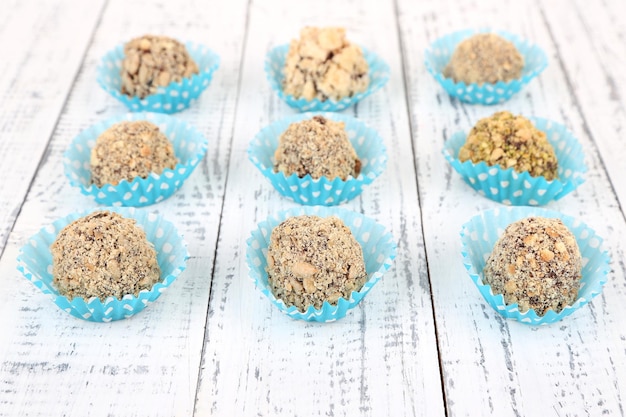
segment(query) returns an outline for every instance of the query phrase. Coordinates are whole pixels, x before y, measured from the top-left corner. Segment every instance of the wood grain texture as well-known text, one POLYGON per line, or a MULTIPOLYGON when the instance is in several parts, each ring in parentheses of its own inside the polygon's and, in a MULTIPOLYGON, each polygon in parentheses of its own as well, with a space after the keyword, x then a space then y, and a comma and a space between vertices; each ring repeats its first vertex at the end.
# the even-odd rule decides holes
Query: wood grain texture
POLYGON ((618 179, 626 177, 626 167, 622 160, 626 152, 626 143, 622 138, 626 128, 626 75, 623 70, 626 66, 626 56, 624 49, 626 26, 615 21, 615 16, 610 9, 593 7, 590 3, 578 2, 570 3, 561 1, 551 5, 540 4, 540 11, 549 28, 549 33, 559 54, 557 65, 561 66, 567 84, 575 96, 574 107, 584 115, 584 125, 585 133, 594 139, 594 144, 598 149, 604 167, 608 172, 611 185, 622 207, 626 205, 626 183, 618 179), (550 22, 556 22, 558 17, 558 25, 550 22))
POLYGON ((234 119, 235 96, 232 92, 237 89, 245 16, 245 2, 182 3, 141 1, 109 1, 51 142, 9 241, 7 251, 0 264, 3 277, 7 277, 0 299, 1 311, 14 319, 0 324, 4 342, 0 344, 2 388, 0 415, 15 416, 27 410, 28 415, 82 415, 189 416, 193 412, 215 250, 234 119), (178 116, 197 127, 209 140, 208 156, 173 197, 146 210, 159 212, 176 225, 186 240, 191 257, 186 270, 154 304, 132 319, 106 324, 82 322, 61 311, 46 297, 20 276, 14 267, 17 248, 42 226, 71 212, 97 206, 94 202, 69 185, 63 173, 62 154, 74 136, 93 123, 126 112, 125 108, 100 88, 95 80, 95 68, 101 56, 119 43, 144 33, 160 33, 208 45, 221 56, 221 65, 209 87, 194 106, 178 116), (223 42, 211 41, 224 38, 223 33, 231 35, 223 42))
POLYGON ((11 1, 3 3, 0 18, 0 88, 0 150, 3 179, 0 183, 0 254, 2 254, 6 241, 20 209, 32 178, 46 149, 59 115, 83 58, 84 53, 100 13, 104 1, 94 1, 89 4, 67 0, 41 3, 37 1, 11 1), (68 20, 77 24, 67 25, 68 20))
POLYGON ((626 62, 623 47, 626 34, 621 0, 604 0, 590 5, 581 0, 489 0, 301 1, 273 0, 199 1, 110 0, 106 2, 8 0, 0 14, 0 65, 0 165, 9 176, 0 183, 0 344, 0 417, 9 416, 449 416, 623 416, 626 385, 626 333, 621 321, 626 312, 626 242, 623 133, 626 62), (185 238, 191 256, 186 269, 158 301, 132 319, 107 324, 87 323, 63 313, 14 269, 18 250, 37 229, 66 214, 97 205, 68 184, 63 172, 61 156, 74 136, 95 122, 127 112, 125 108, 97 85, 95 70, 101 56, 116 45, 144 33, 156 33, 205 44, 218 53, 222 61, 210 86, 191 108, 175 115, 197 127, 209 140, 208 156, 173 197, 146 210, 159 212, 176 225, 185 238), (387 171, 344 207, 362 213, 386 226, 398 241, 398 254, 391 269, 359 306, 338 322, 326 325, 293 321, 273 307, 249 279, 244 255, 250 231, 271 213, 292 207, 247 159, 247 144, 262 127, 294 112, 271 91, 262 68, 268 49, 291 40, 306 25, 345 25, 350 39, 378 53, 391 66, 391 79, 384 88, 344 113, 356 116, 381 134, 388 151, 387 171), (499 109, 552 119, 567 125, 582 143, 589 171, 580 189, 547 207, 579 218, 597 230, 613 260, 604 293, 560 323, 536 329, 503 319, 486 304, 469 279, 460 256, 459 228, 473 215, 499 205, 474 193, 448 165, 440 152, 446 138, 499 109), (512 31, 539 44, 549 57, 548 69, 507 103, 496 106, 471 106, 450 98, 425 70, 424 48, 437 37, 463 28, 484 26, 512 31))
POLYGON ((215 274, 213 280, 206 344, 197 404, 197 415, 256 415, 263 416, 372 415, 443 415, 442 396, 424 253, 421 243, 418 202, 401 73, 401 64, 396 32, 394 10, 391 4, 378 2, 304 2, 293 8, 288 2, 252 2, 242 72, 242 82, 215 274), (364 191, 360 198, 344 205, 382 222, 399 241, 398 256, 392 269, 357 308, 337 323, 319 324, 293 321, 277 310, 249 280, 245 260, 246 240, 254 226, 273 212, 294 206, 282 198, 246 158, 246 150, 250 141, 259 130, 271 122, 294 113, 264 83, 261 64, 267 51, 298 36, 300 28, 305 25, 345 25, 351 40, 377 52, 390 64, 393 74, 388 86, 346 113, 356 116, 379 132, 389 152, 389 162, 386 172, 364 191), (280 19, 285 25, 272 26, 280 19))
POLYGON ((585 118, 575 104, 579 98, 570 90, 558 61, 561 57, 549 34, 550 26, 559 24, 561 19, 544 20, 538 7, 530 7, 528 2, 504 2, 494 3, 431 1, 417 3, 399 1, 399 12, 415 145, 422 212, 442 364, 448 415, 579 415, 622 414, 620 377, 624 372, 624 345, 623 332, 611 317, 623 314, 624 305, 618 301, 623 295, 624 270, 620 267, 623 245, 624 221, 611 188, 595 144, 584 128, 585 118), (458 254, 460 250, 459 232, 462 224, 479 211, 498 206, 467 187, 441 156, 443 141, 457 130, 468 130, 475 121, 500 109, 507 109, 515 113, 540 116, 566 123, 583 144, 589 169, 586 182, 574 193, 547 207, 578 217, 592 225, 606 240, 606 247, 614 257, 614 269, 604 294, 566 320, 555 325, 537 329, 504 320, 483 301, 466 274, 458 254), (421 54, 415 51, 416 44, 424 47, 443 34, 467 27, 485 26, 506 29, 538 43, 545 49, 551 64, 540 77, 505 104, 491 107, 466 105, 448 97, 424 69, 421 54))

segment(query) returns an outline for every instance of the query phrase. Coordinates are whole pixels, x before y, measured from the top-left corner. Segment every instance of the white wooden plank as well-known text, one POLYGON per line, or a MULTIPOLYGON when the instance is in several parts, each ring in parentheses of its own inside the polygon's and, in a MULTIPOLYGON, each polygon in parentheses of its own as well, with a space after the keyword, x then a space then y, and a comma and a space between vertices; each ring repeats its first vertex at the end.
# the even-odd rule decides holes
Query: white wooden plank
POLYGON ((623 133, 626 129, 626 55, 624 51, 624 36, 626 36, 626 23, 616 21, 612 10, 607 7, 597 7, 589 3, 579 2, 571 3, 559 1, 554 4, 541 4, 541 9, 550 27, 550 33, 562 59, 557 63, 563 66, 568 82, 576 96, 575 106, 585 115, 585 128, 594 139, 610 177, 612 186, 622 207, 626 206, 626 182, 619 180, 626 177, 626 166, 623 162, 623 157, 626 153, 626 142, 622 139, 623 133))
MULTIPOLYGON (((420 2, 399 1, 399 12, 414 139, 417 152, 418 179, 442 365, 448 415, 618 415, 622 414, 620 389, 624 382, 624 339, 612 335, 623 333, 616 318, 624 315, 623 295, 624 270, 619 260, 624 249, 622 236, 626 232, 623 219, 592 141, 584 129, 585 120, 574 104, 577 98, 570 93, 563 73, 557 62, 558 53, 539 10, 527 2, 483 2, 461 3, 437 0, 420 2), (549 207, 580 218, 597 229, 614 257, 614 268, 605 292, 589 305, 558 324, 537 329, 504 320, 485 303, 467 276, 461 262, 459 235, 461 225, 479 211, 499 205, 475 194, 446 163, 441 154, 444 139, 458 130, 469 130, 475 121, 500 109, 550 118, 565 123, 582 141, 589 170, 586 183, 576 192, 549 207), (541 76, 506 104, 490 107, 465 105, 450 99, 425 70, 422 50, 437 37, 464 28, 485 26, 515 32, 539 44, 545 49, 551 64, 541 76)), ((559 17, 562 8, 552 2, 545 2, 559 17)), ((548 20, 550 25, 560 25, 561 17, 548 20)))
POLYGON ((209 311, 207 338, 197 404, 197 415, 315 416, 320 415, 414 415, 435 416, 444 414, 431 306, 426 275, 414 171, 393 7, 390 2, 333 2, 329 1, 299 2, 297 8, 287 1, 252 2, 249 17, 250 24, 246 42, 242 82, 216 267, 209 311), (246 158, 247 144, 260 129, 275 120, 293 113, 269 88, 262 71, 262 64, 266 51, 299 35, 300 27, 307 25, 345 25, 350 39, 379 53, 390 64, 392 76, 389 85, 346 113, 354 114, 381 133, 390 154, 386 172, 364 191, 361 197, 344 206, 375 218, 388 227, 399 241, 398 257, 393 268, 357 308, 341 321, 325 325, 293 321, 274 308, 249 280, 245 257, 245 241, 253 227, 273 212, 294 206, 279 195, 246 158))
POLYGON ((235 102, 245 22, 246 2, 193 2, 109 1, 82 68, 52 140, 45 162, 40 168, 8 243, 7 250, 0 263, 4 284, 0 299, 1 311, 12 320, 0 323, 0 380, 3 384, 0 415, 85 415, 187 416, 193 413, 219 219, 233 126, 235 102), (209 140, 208 156, 173 197, 147 209, 159 212, 174 223, 185 237, 191 257, 186 270, 156 302, 134 318, 110 324, 94 324, 78 320, 61 311, 15 271, 15 257, 19 246, 40 227, 71 212, 97 206, 94 202, 69 185, 63 174, 62 154, 74 136, 94 122, 126 112, 125 108, 101 89, 96 82, 96 65, 102 55, 117 44, 144 33, 158 33, 205 44, 221 55, 221 65, 209 87, 193 107, 177 115, 197 127, 209 140))
MULTIPOLYGON (((620 1, 606 1, 589 10, 581 1, 573 8, 564 2, 505 2, 400 2, 399 10, 422 208, 419 212, 392 5, 306 3, 297 8, 285 2, 252 4, 241 92, 236 97, 247 4, 158 4, 147 2, 110 2, 0 263, 4 285, 0 297, 0 333, 0 415, 190 415, 193 411, 215 244, 227 171, 229 183, 208 324, 196 415, 442 415, 443 409, 429 292, 432 283, 448 415, 622 415, 626 336, 621 326, 624 275, 623 215, 606 179, 608 173, 622 202, 619 132, 623 125, 623 21, 619 19, 620 1), (68 212, 95 205, 66 184, 59 161, 72 136, 95 121, 125 111, 95 84, 95 66, 100 56, 114 45, 142 32, 167 30, 173 36, 206 43, 222 55, 222 67, 196 107, 179 115, 205 132, 210 140, 208 159, 172 199, 153 207, 176 223, 187 238, 193 256, 186 271, 158 302, 132 320, 108 325, 89 325, 65 315, 21 277, 14 267, 18 247, 41 226, 68 212), (434 37, 465 27, 494 24, 542 43, 552 63, 543 75, 502 108, 564 121, 583 141, 590 170, 580 191, 549 207, 583 218, 604 236, 615 261, 605 294, 555 327, 532 329, 501 320, 484 302, 468 280, 459 257, 458 229, 477 210, 498 206, 476 195, 447 166, 440 153, 444 137, 493 112, 496 108, 464 105, 449 99, 424 70, 422 51, 434 37), (359 307, 341 322, 328 326, 292 322, 275 310, 249 282, 243 256, 249 230, 272 211, 293 206, 275 192, 245 158, 248 141, 263 125, 292 112, 270 92, 261 69, 265 50, 288 40, 306 23, 346 25, 352 38, 382 54, 392 67, 392 80, 386 88, 347 113, 357 115, 381 132, 390 153, 388 170, 359 199, 346 205, 388 225, 401 243, 395 265, 359 307), (430 281, 425 269, 420 216, 424 222, 430 281), (283 344, 303 347, 285 352, 283 344), (229 155, 234 124, 234 149, 229 155)), ((0 201, 6 197, 19 206, 72 83, 67 67, 78 66, 88 38, 54 36, 65 13, 72 13, 75 37, 94 26, 98 9, 80 9, 80 2, 43 3, 9 2, 0 16, 0 51, 3 56, 22 57, 35 65, 12 59, 0 62, 0 106, 2 165, 20 160, 14 182, 0 182, 0 201), (63 53, 24 52, 23 44, 47 45, 46 39, 62 45, 63 53), (16 132, 33 138, 46 128, 47 135, 5 152, 16 132), (36 70, 57 59, 62 65, 41 76, 36 70), (24 73, 30 77, 30 84, 14 84, 24 73), (12 41, 17 33, 26 41, 19 45, 12 41)), ((0 212, 9 228, 18 211, 3 206, 0 212)))
POLYGON ((0 63, 0 164, 4 176, 0 184, 0 255, 4 248, 8 234, 12 227, 30 183, 45 149, 82 59, 102 6, 102 1, 75 4, 72 0, 62 0, 42 3, 37 1, 11 1, 3 5, 0 17, 0 55, 2 59, 0 63), (66 22, 77 22, 70 26, 66 22))

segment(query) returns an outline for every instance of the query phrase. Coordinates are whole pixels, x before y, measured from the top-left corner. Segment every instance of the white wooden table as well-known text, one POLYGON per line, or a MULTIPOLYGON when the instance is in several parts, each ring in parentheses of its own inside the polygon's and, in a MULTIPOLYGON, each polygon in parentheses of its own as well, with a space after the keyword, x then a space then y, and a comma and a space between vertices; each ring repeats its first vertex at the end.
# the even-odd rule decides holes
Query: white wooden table
POLYGON ((454 1, 450 0, 341 1, 235 0, 223 1, 5 0, 0 17, 0 416, 591 416, 626 414, 626 307, 625 222, 626 188, 626 7, 623 0, 527 0, 454 1), (117 44, 144 33, 163 34, 208 45, 221 56, 221 65, 207 91, 193 107, 175 115, 199 128, 210 139, 206 159, 172 198, 148 208, 171 220, 187 240, 191 256, 186 270, 159 300, 131 319, 106 324, 81 321, 60 310, 15 270, 18 250, 36 230, 72 212, 97 205, 70 185, 63 174, 62 154, 76 133, 98 121, 127 111, 96 84, 96 66, 101 56, 117 44), (398 240, 398 255, 392 268, 357 308, 341 321, 326 325, 293 321, 273 307, 248 278, 244 244, 254 226, 274 211, 292 207, 247 160, 246 149, 254 134, 274 120, 295 113, 270 90, 263 71, 264 56, 271 47, 290 41, 305 24, 346 26, 350 39, 380 54, 391 67, 391 79, 383 89, 347 111, 377 130, 384 139, 389 158, 387 169, 359 198, 343 205, 384 223, 398 240), (503 319, 486 304, 466 274, 460 255, 459 227, 473 215, 499 205, 474 193, 446 163, 440 151, 446 137, 499 109, 556 120, 568 126, 583 144, 588 170, 585 183, 575 192, 547 207, 582 219, 604 237, 612 268, 603 294, 562 322, 538 328, 503 319), (549 58, 549 68, 506 104, 492 107, 466 105, 450 98, 426 71, 423 61, 425 46, 440 36, 463 28, 486 27, 509 30, 542 46, 549 58))

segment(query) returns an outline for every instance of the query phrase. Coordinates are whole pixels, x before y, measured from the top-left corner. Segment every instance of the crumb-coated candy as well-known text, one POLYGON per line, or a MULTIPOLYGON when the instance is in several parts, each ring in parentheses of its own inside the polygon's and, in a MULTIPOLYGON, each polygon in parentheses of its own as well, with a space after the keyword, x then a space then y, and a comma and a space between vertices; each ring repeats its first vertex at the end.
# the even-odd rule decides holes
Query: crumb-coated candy
POLYGON ((460 149, 458 157, 461 162, 471 160, 474 164, 483 161, 489 166, 498 165, 505 169, 511 168, 520 173, 526 171, 533 177, 543 176, 548 181, 557 179, 558 162, 554 149, 547 139, 546 134, 535 127, 531 121, 522 116, 514 116, 509 112, 503 111, 479 120, 469 133, 465 143, 460 149))
POLYGON ((276 172, 282 172, 288 176, 295 173, 300 177, 310 174, 315 179, 326 177, 331 180, 338 177, 345 181, 349 176, 358 177, 360 170, 361 164, 355 150, 349 140, 346 132, 344 123, 330 120, 322 116, 314 116, 314 118, 291 124, 281 136, 279 140, 279 144, 274 156, 275 160, 274 168, 276 172))
POLYGON ((325 301, 334 306, 341 297, 348 299, 353 291, 359 291, 367 280, 362 248, 352 234, 350 229, 338 218, 333 216, 325 218, 309 215, 290 217, 272 230, 267 256, 267 268, 269 285, 276 298, 283 300, 288 307, 294 305, 303 313, 310 305, 319 310, 325 301))
POLYGON ((143 98, 157 92, 158 87, 164 87, 173 82, 179 82, 184 78, 188 78, 199 72, 198 66, 189 54, 184 44, 174 39, 163 36, 146 35, 133 39, 124 45, 124 59, 122 63, 121 76, 122 83, 121 92, 129 96, 143 98))
POLYGON ((513 43, 493 33, 481 33, 473 36, 463 41, 456 47, 448 64, 443 71, 445 77, 454 79, 455 82, 463 82, 467 84, 475 83, 479 84, 488 83, 507 82, 520 77, 524 66, 524 59, 513 43))
POLYGON ((316 98, 322 101, 329 99, 337 101, 344 98, 366 90, 369 84, 368 65, 360 48, 346 40, 345 28, 331 27, 324 28, 306 27, 301 30, 300 39, 292 41, 285 61, 283 89, 285 93, 293 96, 298 99, 302 98, 309 100, 316 98))
POLYGON ((97 297, 103 300, 110 296, 120 299, 127 294, 137 295, 142 290, 149 290, 160 278, 160 271, 154 247, 147 239, 144 231, 136 225, 135 220, 126 218, 116 213, 107 211, 98 211, 76 220, 61 230, 51 246, 53 262, 53 283, 61 294, 71 299, 78 297, 86 299, 97 297))
POLYGON ((92 176, 90 181, 100 188, 106 184, 116 185, 122 180, 132 181, 136 177, 146 178, 152 173, 161 174, 165 168, 174 169, 177 163, 177 159, 175 155, 173 145, 154 123, 142 120, 138 121, 126 121, 115 124, 102 133, 97 139, 94 148, 92 149, 90 163, 92 176))
POLYGON ((510 224, 496 243, 484 269, 484 282, 491 286, 494 294, 503 294, 506 305, 518 303, 521 313, 533 308, 537 315, 542 316, 550 309, 558 313, 565 307, 572 304, 576 299, 580 285, 582 266, 581 255, 575 237, 559 219, 538 217, 529 217, 510 224))

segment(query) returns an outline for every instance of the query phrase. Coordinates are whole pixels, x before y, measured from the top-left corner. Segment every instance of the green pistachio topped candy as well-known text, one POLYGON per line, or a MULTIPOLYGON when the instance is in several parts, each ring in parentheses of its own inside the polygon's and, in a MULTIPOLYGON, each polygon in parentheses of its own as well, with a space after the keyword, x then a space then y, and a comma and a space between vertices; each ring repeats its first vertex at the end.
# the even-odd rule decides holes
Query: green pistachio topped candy
POLYGON ((503 111, 496 113, 489 117, 479 120, 469 133, 465 144, 461 147, 458 157, 463 162, 470 160, 474 163, 483 161, 490 166, 499 165, 504 169, 512 168, 519 173, 527 171, 533 177, 543 176, 546 180, 550 181, 557 178, 558 162, 553 148, 546 138, 546 134, 535 127, 531 121, 521 116, 514 116, 509 112, 503 111))

